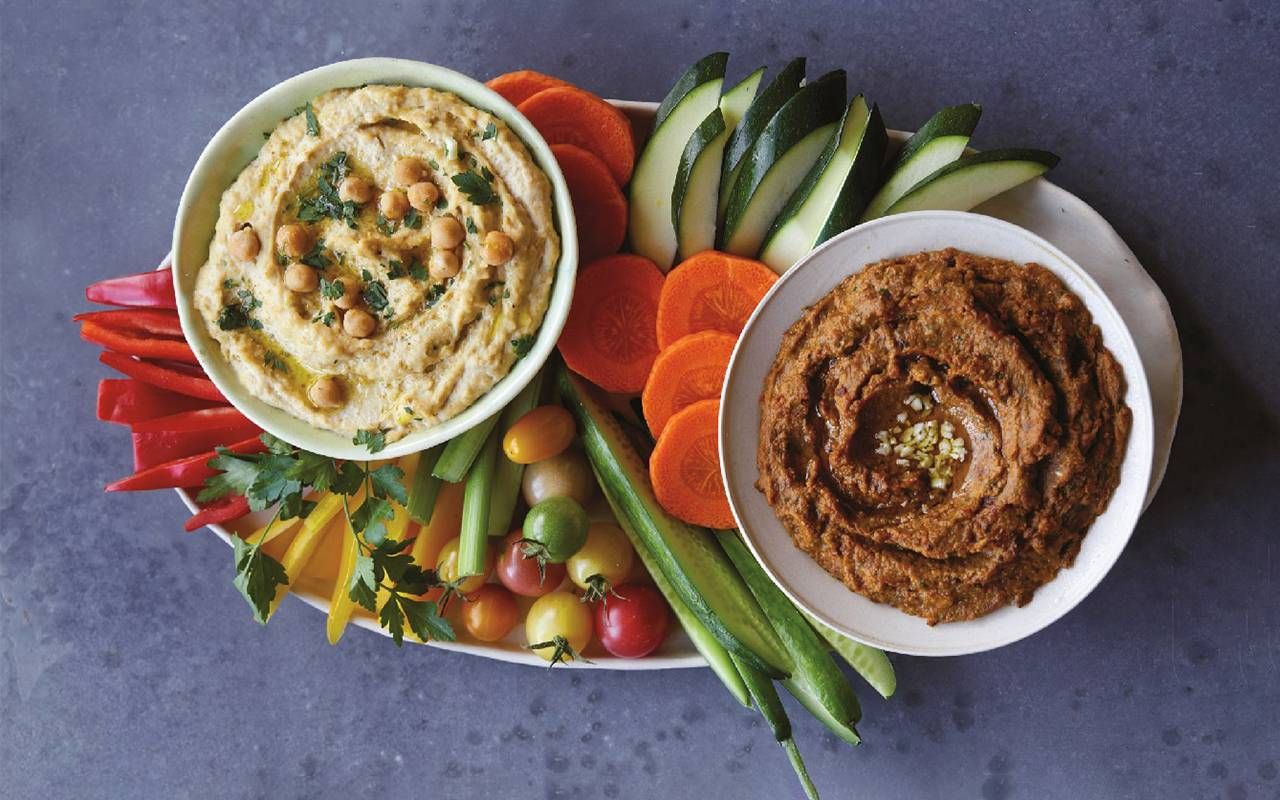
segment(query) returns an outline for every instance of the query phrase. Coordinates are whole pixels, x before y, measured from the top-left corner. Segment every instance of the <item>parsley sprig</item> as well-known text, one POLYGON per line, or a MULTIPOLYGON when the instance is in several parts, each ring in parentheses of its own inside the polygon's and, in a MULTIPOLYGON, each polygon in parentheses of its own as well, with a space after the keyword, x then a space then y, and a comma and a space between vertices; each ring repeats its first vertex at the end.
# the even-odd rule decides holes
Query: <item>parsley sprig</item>
POLYGON ((327 217, 344 222, 349 228, 356 229, 360 206, 353 201, 342 201, 338 195, 337 186, 351 171, 347 152, 339 151, 320 167, 317 179, 317 192, 312 195, 298 195, 298 219, 304 222, 314 222, 327 217))
POLYGON ((473 204, 482 205, 498 202, 499 198, 490 184, 489 179, 471 169, 451 177, 452 181, 468 198, 473 204))

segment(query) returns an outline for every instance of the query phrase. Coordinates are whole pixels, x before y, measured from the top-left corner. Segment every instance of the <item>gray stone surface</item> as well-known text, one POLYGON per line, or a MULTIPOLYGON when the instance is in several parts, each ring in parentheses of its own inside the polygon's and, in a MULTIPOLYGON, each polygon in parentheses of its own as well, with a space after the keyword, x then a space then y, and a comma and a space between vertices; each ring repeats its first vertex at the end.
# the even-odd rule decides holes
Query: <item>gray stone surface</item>
POLYGON ((1054 179, 1094 204, 1126 238, 1171 299, 1187 355, 1187 401, 1167 483, 1116 568, 1087 601, 1048 631, 998 652, 958 659, 896 658, 902 691, 889 703, 864 692, 866 746, 850 751, 797 713, 798 739, 826 798, 1271 798, 1280 796, 1280 588, 1277 580, 1278 242, 1280 7, 1238 0, 1176 4, 961 2, 768 3, 486 4, 336 3, 4 2, 0 17, 0 426, 0 795, 7 798, 344 797, 794 797, 799 793, 782 755, 754 714, 735 706, 707 670, 660 673, 551 673, 391 643, 361 630, 330 649, 320 615, 292 601, 267 630, 252 623, 231 584, 229 551, 209 534, 183 535, 180 503, 169 493, 105 496, 96 488, 130 470, 126 435, 93 420, 93 384, 107 373, 69 323, 90 280, 149 267, 166 251, 174 207, 189 168, 216 127, 259 91, 303 69, 352 56, 386 54, 435 61, 482 77, 522 66, 554 72, 608 96, 657 99, 683 65, 712 48, 734 51, 733 70, 807 53, 814 72, 842 65, 896 127, 914 127, 940 104, 977 99, 987 108, 975 145, 1037 144, 1064 156, 1054 179))

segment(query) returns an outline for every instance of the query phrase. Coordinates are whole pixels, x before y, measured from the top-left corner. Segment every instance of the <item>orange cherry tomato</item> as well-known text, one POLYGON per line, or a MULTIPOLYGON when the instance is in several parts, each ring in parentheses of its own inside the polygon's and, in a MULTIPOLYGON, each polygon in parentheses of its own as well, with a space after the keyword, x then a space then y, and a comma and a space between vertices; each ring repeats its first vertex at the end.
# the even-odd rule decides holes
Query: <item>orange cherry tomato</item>
POLYGON ((465 600, 462 609, 462 618, 465 629, 472 637, 485 642, 494 642, 503 638, 517 625, 519 614, 518 606, 512 593, 499 585, 490 583, 482 586, 465 600))
MULTIPOLYGON (((441 580, 450 583, 459 579, 458 568, 459 539, 456 537, 445 544, 438 557, 436 566, 437 574, 441 580)), ((461 581, 457 588, 458 594, 469 595, 482 587, 493 572, 495 560, 495 554, 492 547, 486 546, 485 563, 485 569, 482 574, 468 577, 461 581)))
POLYGON ((557 405, 545 405, 533 409, 516 421, 506 433, 503 440, 503 449, 508 459, 519 464, 530 464, 556 456, 565 450, 572 442, 575 432, 575 424, 572 415, 565 409, 557 405))

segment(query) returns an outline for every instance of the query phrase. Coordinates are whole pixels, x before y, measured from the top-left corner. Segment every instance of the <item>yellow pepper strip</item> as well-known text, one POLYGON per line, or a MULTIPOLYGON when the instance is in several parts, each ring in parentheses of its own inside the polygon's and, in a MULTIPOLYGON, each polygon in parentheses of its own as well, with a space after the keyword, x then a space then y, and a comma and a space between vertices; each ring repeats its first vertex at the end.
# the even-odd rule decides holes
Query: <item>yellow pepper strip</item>
MULTIPOLYGON (((405 538, 410 520, 407 508, 397 503, 393 503, 394 516, 386 525, 388 540, 400 541, 405 538)), ((420 455, 415 453, 403 457, 397 462, 397 466, 408 476, 413 474, 417 467, 420 455)), ((390 592, 380 587, 377 591, 376 608, 381 609, 390 596, 390 592)))
MULTIPOLYGON (((343 534, 345 538, 338 574, 335 579, 326 628, 328 642, 334 646, 339 642, 355 610, 356 604, 350 597, 349 588, 360 551, 360 544, 349 521, 343 516, 343 534)), ((352 513, 363 503, 366 496, 366 488, 362 487, 357 493, 347 499, 352 513)))
POLYGON ((253 545, 263 540, 266 535, 265 543, 272 541, 292 530, 303 518, 295 517, 284 521, 270 521, 249 535, 245 537, 246 543, 253 545), (268 529, 271 534, 267 537, 268 529))
MULTIPOLYGON (((281 562, 291 583, 301 576, 307 564, 314 555, 330 522, 342 510, 342 496, 335 494, 325 494, 312 511, 303 522, 302 527, 285 552, 281 562)), ((287 584, 278 587, 269 612, 273 613, 289 590, 287 584)))

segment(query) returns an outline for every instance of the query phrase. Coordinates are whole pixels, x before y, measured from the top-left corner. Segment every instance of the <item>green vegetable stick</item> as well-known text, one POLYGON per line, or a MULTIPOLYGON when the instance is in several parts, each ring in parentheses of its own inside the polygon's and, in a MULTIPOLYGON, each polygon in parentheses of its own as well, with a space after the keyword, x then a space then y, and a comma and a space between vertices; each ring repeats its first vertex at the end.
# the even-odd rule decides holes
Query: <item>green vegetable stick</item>
POLYGON ((814 628, 868 684, 886 699, 892 696, 896 689, 896 677, 892 664, 884 652, 846 637, 800 609, 814 628))
POLYGON ((442 480, 433 474, 433 470, 445 445, 439 445, 422 452, 409 495, 407 509, 411 518, 424 526, 430 522, 436 500, 442 480))
POLYGON ((811 800, 818 800, 818 794, 808 774, 792 736, 792 728, 780 698, 770 679, 759 670, 730 654, 732 660, 757 707, 769 726, 776 740, 782 745, 807 797, 811 800))
POLYGON ((489 435, 483 443, 468 473, 464 491, 458 557, 458 577, 483 574, 485 568, 491 493, 493 489, 498 445, 499 432, 495 426, 490 426, 489 435))
MULTIPOLYGON (((520 491, 525 465, 512 462, 499 446, 496 458, 496 469, 490 505, 488 536, 504 535, 509 532, 512 517, 520 491)), ((497 430, 500 438, 522 417, 537 405, 541 394, 544 372, 540 370, 531 381, 503 411, 497 430)))
POLYGON ((436 477, 449 482, 460 482, 468 473, 489 436, 492 430, 496 427, 500 414, 496 414, 450 441, 445 447, 431 473, 436 477))

